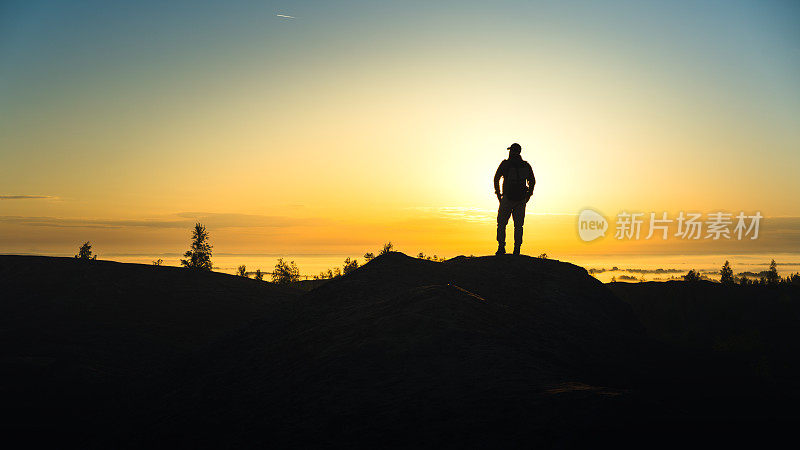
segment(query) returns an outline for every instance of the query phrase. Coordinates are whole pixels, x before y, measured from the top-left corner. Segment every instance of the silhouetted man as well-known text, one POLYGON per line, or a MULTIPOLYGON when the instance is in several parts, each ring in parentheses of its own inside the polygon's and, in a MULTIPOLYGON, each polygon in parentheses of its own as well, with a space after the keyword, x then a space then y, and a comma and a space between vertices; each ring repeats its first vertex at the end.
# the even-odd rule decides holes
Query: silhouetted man
POLYGON ((521 147, 517 142, 508 147, 509 158, 501 162, 494 177, 494 185, 495 193, 499 201, 497 220, 497 233, 498 249, 495 255, 501 255, 506 253, 505 249, 506 227, 510 216, 513 216, 514 230, 514 254, 518 255, 521 248, 526 204, 532 195, 535 183, 535 179, 531 166, 521 158, 521 147), (499 183, 501 176, 503 180, 503 188, 501 193, 499 183))

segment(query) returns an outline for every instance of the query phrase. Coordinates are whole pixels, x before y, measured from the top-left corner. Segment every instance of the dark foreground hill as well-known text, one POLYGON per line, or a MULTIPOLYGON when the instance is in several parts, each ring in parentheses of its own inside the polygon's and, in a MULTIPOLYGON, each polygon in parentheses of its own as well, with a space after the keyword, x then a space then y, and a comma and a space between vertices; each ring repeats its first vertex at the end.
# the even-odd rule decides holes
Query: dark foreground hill
POLYGON ((796 397, 800 392, 800 301, 800 285, 756 286, 723 285, 706 281, 690 282, 670 281, 661 283, 612 283, 607 286, 618 296, 631 305, 651 338, 686 349, 725 355, 742 362, 745 369, 762 383, 779 386, 786 393, 796 397))
POLYGON ((226 339, 204 356, 197 384, 180 391, 172 415, 164 420, 160 432, 177 431, 177 441, 208 444, 223 435, 227 443, 267 445, 276 442, 304 442, 317 446, 331 443, 416 446, 453 445, 492 445, 541 438, 545 443, 569 438, 569 431, 597 429, 604 413, 620 414, 620 404, 627 402, 624 363, 642 352, 643 331, 629 307, 580 267, 554 261, 522 257, 455 258, 444 263, 425 261, 394 253, 375 260, 349 276, 333 280, 303 297, 293 321, 280 324, 267 320, 226 339))
POLYGON ((266 314, 278 310, 298 293, 268 284, 217 273, 200 273, 178 268, 48 257, 0 255, 0 366, 2 377, 0 391, 6 410, 3 428, 28 432, 29 438, 42 437, 41 432, 55 433, 67 440, 83 441, 121 426, 142 408, 152 406, 152 400, 165 393, 182 375, 180 371, 188 356, 233 330, 238 329, 266 314))
POLYGON ((641 307, 632 307, 579 267, 556 261, 524 257, 459 257, 440 264, 393 253, 377 258, 351 274, 304 293, 237 277, 172 268, 54 258, 0 256, 0 330, 4 404, 14 419, 2 423, 4 433, 24 433, 29 439, 48 438, 61 447, 76 445, 142 447, 342 447, 346 446, 411 447, 596 446, 600 443, 641 447, 672 441, 679 444, 701 432, 708 442, 742 442, 739 424, 746 423, 762 443, 770 437, 756 433, 756 428, 793 418, 778 412, 783 392, 780 386, 766 387, 735 359, 657 339, 635 314, 641 307))

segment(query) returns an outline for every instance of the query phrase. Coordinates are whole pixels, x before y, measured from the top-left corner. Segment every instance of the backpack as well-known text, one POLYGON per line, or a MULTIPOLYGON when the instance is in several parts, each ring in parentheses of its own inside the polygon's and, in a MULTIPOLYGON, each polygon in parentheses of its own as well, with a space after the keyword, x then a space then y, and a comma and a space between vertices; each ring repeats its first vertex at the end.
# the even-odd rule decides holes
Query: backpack
POLYGON ((528 189, 526 182, 530 174, 530 170, 527 164, 521 160, 517 161, 507 160, 504 175, 503 190, 504 196, 513 201, 523 200, 527 197, 528 189))

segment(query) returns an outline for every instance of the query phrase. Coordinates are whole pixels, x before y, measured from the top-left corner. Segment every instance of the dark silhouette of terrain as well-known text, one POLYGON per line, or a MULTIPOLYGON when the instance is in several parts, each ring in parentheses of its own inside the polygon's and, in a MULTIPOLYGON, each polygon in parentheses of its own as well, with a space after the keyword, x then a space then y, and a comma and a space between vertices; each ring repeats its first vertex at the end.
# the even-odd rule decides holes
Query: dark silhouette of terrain
POLYGON ((797 396, 780 381, 765 383, 741 357, 668 339, 671 318, 655 333, 661 309, 642 305, 659 294, 631 291, 614 294, 628 286, 605 286, 579 267, 559 261, 517 256, 455 258, 434 263, 390 251, 345 276, 330 280, 307 292, 235 276, 177 268, 46 257, 0 256, 0 335, 3 397, 13 419, 2 424, 4 435, 24 435, 29 441, 51 440, 60 446, 131 447, 343 447, 347 446, 418 447, 596 446, 601 445, 652 447, 661 444, 746 443, 749 437, 763 446, 796 419, 782 409, 797 396))
POLYGON ((637 283, 610 283, 609 287, 619 297, 631 305, 650 336, 659 341, 687 349, 723 354, 741 361, 749 374, 763 382, 792 392, 792 396, 800 395, 800 385, 795 381, 800 373, 800 285, 776 285, 770 286, 722 284, 703 280, 690 283, 677 281, 637 283))
POLYGON ((618 407, 621 391, 593 382, 620 377, 617 365, 638 350, 643 333, 631 310, 578 266, 531 258, 455 258, 441 264, 391 252, 376 259, 350 275, 332 280, 303 297, 293 319, 283 324, 268 320, 227 338, 203 357, 214 364, 195 386, 178 394, 174 421, 163 422, 165 432, 179 430, 175 438, 185 443, 186 429, 198 429, 195 442, 210 443, 221 428, 234 433, 234 442, 258 443, 291 442, 299 437, 314 445, 366 443, 416 446, 490 439, 508 441, 526 438, 534 428, 547 435, 549 428, 591 427, 592 414, 618 407), (212 398, 205 394, 210 387, 226 385, 224 396, 212 398), (582 405, 569 412, 560 399, 582 405), (212 422, 196 411, 217 411, 212 422), (270 405, 256 414, 254 405, 270 405))
POLYGON ((0 394, 11 414, 4 414, 3 429, 25 434, 28 441, 50 437, 63 442, 81 443, 129 432, 130 420, 153 407, 155 402, 187 376, 181 370, 189 356, 233 330, 241 328, 297 296, 296 291, 264 283, 223 274, 168 267, 68 258, 0 255, 0 367, 2 371, 0 394))

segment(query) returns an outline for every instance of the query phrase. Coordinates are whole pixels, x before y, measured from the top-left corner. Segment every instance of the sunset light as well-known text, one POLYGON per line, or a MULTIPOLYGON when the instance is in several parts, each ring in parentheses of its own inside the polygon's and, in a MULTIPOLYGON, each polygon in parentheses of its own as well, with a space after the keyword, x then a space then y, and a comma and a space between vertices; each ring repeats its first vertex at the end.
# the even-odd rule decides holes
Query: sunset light
POLYGON ((69 0, 1 0, 0 5, 0 388, 7 415, 0 427, 6 449, 25 441, 26 448, 245 449, 423 449, 778 448, 796 437, 800 393, 800 0, 339 0, 69 0))

